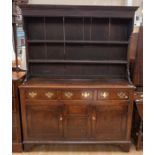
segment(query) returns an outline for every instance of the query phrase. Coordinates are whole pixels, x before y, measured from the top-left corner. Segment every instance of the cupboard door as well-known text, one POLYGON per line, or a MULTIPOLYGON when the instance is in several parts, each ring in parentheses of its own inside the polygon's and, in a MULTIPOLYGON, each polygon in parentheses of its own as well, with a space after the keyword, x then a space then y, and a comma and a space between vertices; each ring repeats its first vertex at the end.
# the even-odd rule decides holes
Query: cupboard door
POLYGON ((93 138, 95 138, 97 140, 122 140, 126 139, 127 127, 127 121, 128 107, 125 103, 125 105, 100 105, 94 106, 92 114, 92 130, 93 138))
POLYGON ((58 139, 62 138, 63 131, 62 130, 62 123, 63 119, 62 112, 62 107, 59 105, 41 105, 33 104, 31 105, 27 105, 26 110, 27 132, 27 136, 28 140, 51 140, 58 139))
POLYGON ((88 104, 87 103, 85 104, 75 103, 77 104, 72 103, 71 104, 65 105, 65 116, 64 133, 65 139, 72 140, 77 140, 88 139, 90 135, 90 108, 88 104))

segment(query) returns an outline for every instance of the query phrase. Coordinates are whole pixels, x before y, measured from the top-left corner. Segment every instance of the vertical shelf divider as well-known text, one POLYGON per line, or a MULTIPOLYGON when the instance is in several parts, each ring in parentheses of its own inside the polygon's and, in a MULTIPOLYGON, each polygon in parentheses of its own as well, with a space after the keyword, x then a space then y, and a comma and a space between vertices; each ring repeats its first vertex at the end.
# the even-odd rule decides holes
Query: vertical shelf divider
POLYGON ((91 16, 90 27, 90 40, 92 40, 92 18, 91 16))
POLYGON ((85 21, 83 16, 83 40, 85 40, 84 29, 85 31, 85 21))
POLYGON ((66 58, 65 59, 66 56, 66 40, 65 27, 65 17, 63 17, 63 33, 64 39, 63 37, 64 43, 64 61, 66 58))
MULTIPOLYGON (((44 16, 44 39, 46 42, 46 20, 44 16)), ((47 43, 44 43, 45 55, 45 59, 47 59, 47 43)))
POLYGON ((111 36, 111 18, 109 18, 109 27, 108 31, 109 29, 108 33, 109 35, 108 39, 110 42, 111 38, 110 40, 111 36))
MULTIPOLYGON (((64 39, 63 37, 64 41, 64 60, 66 60, 66 39, 65 26, 65 17, 63 15, 63 33, 64 39)), ((65 69, 66 71, 65 67, 66 68, 65 64, 63 67, 63 71, 65 75, 65 69)))

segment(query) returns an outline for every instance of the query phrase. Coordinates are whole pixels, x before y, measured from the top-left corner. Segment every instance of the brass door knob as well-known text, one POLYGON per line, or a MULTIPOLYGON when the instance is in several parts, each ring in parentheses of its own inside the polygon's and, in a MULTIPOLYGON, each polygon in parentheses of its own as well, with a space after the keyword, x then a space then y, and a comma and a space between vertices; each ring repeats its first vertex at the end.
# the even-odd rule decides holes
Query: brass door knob
POLYGON ((59 119, 61 122, 63 119, 63 117, 61 115, 59 119))
POLYGON ((94 116, 92 116, 92 120, 95 121, 96 119, 96 117, 94 116))

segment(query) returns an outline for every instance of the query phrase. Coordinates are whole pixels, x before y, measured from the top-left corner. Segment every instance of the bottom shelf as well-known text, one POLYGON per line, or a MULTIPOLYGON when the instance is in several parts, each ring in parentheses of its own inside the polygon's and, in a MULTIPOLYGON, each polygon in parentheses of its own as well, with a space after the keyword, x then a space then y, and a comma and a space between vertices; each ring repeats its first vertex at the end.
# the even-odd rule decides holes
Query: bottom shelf
POLYGON ((129 79, 117 79, 111 78, 93 79, 89 78, 85 79, 74 79, 76 78, 70 79, 59 78, 44 77, 34 76, 30 76, 25 82, 24 86, 29 86, 29 85, 33 86, 34 85, 45 86, 50 84, 63 86, 66 88, 66 84, 68 88, 69 86, 74 87, 74 85, 84 88, 85 87, 93 86, 95 85, 97 87, 103 87, 103 85, 114 87, 114 85, 118 87, 122 87, 127 88, 131 86, 132 84, 127 80, 129 79))
POLYGON ((126 79, 127 77, 127 64, 102 64, 104 65, 98 64, 94 65, 94 64, 89 65, 85 64, 51 64, 38 64, 34 63, 36 64, 29 64, 29 72, 31 76, 46 77, 56 78, 63 79, 61 78, 67 79, 65 78, 74 79, 100 79, 104 78, 109 79, 109 78, 120 79, 126 79))

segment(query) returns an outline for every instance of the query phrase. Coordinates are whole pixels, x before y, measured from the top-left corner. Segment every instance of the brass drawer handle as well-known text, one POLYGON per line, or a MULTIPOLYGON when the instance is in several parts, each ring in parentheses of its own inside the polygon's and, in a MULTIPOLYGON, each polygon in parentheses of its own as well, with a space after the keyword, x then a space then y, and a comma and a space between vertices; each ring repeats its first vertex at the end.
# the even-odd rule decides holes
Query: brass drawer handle
POLYGON ((66 92, 64 93, 67 98, 71 98, 73 95, 73 93, 71 92, 66 92))
POLYGON ((32 98, 33 98, 37 96, 37 93, 35 92, 29 92, 29 96, 32 98))
POLYGON ((118 95, 117 96, 122 99, 127 99, 128 97, 125 92, 120 92, 116 94, 118 95))
POLYGON ((107 98, 109 96, 109 92, 104 91, 100 93, 100 96, 104 98, 107 98))
POLYGON ((45 96, 48 98, 50 98, 55 94, 52 92, 48 92, 46 94, 45 92, 45 96))
POLYGON ((87 98, 90 96, 90 92, 82 92, 82 97, 87 98))

